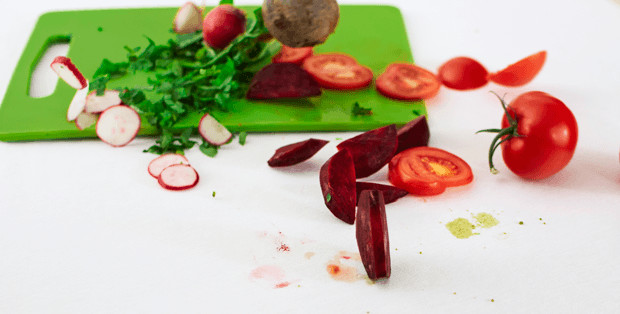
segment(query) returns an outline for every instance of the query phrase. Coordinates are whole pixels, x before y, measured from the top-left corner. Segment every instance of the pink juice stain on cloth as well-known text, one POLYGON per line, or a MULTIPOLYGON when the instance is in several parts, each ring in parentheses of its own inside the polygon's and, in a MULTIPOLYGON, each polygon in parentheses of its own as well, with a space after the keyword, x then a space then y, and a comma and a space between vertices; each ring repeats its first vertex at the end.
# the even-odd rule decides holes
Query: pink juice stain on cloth
POLYGON ((260 280, 272 284, 274 288, 283 288, 289 286, 290 282, 285 280, 285 273, 283 269, 278 266, 274 265, 264 265, 256 268, 251 271, 250 276, 250 280, 260 280))

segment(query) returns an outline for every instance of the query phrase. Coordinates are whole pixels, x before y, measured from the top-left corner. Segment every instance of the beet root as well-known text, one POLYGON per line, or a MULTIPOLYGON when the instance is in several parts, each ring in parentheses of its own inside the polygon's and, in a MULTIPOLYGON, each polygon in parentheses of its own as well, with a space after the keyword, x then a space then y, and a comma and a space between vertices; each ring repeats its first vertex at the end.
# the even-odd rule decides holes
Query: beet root
POLYGON ((278 148, 273 155, 268 161, 268 165, 272 167, 278 167, 291 166, 302 162, 310 158, 328 143, 328 141, 312 138, 304 141, 291 144, 278 148))
POLYGON ((344 141, 336 147, 340 150, 345 149, 349 150, 354 161, 356 174, 357 178, 361 178, 369 176, 376 172, 389 162, 394 155, 398 146, 396 126, 394 124, 369 131, 344 141))
POLYGON ((406 124, 397 130, 397 134, 398 142, 398 146, 397 150, 395 154, 410 148, 422 146, 428 146, 430 136, 430 132, 426 117, 427 116, 422 115, 406 124))
POLYGON ((291 63, 273 63, 266 66, 254 75, 246 96, 249 99, 266 99, 289 98, 302 98, 322 95, 319 84, 304 70, 298 65, 291 63))
POLYGON ((389 245, 389 239, 383 194, 377 190, 366 190, 361 192, 356 218, 356 238, 362 262, 368 275, 371 280, 376 280, 382 278, 389 278, 391 273, 391 267, 389 245))
POLYGON ((382 192, 385 204, 388 204, 394 202, 400 198, 405 196, 409 194, 406 190, 390 185, 378 184, 379 183, 364 182, 358 181, 356 184, 357 203, 359 204, 360 195, 362 191, 367 190, 377 190, 382 192))
POLYGON ((320 183, 325 204, 328 208, 336 217, 349 224, 353 224, 355 220, 356 194, 355 170, 352 158, 348 150, 340 150, 329 159, 320 169, 320 183))

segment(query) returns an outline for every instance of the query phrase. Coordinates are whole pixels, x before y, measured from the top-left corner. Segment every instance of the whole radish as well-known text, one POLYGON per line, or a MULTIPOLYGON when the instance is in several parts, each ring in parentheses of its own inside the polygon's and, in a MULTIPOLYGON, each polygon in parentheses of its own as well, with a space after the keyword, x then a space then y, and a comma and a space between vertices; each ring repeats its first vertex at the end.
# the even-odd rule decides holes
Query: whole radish
POLYGON ((246 22, 246 17, 244 12, 228 4, 220 5, 210 11, 205 17, 203 24, 203 34, 204 42, 209 46, 215 49, 222 49, 229 45, 236 37, 245 32, 246 22))

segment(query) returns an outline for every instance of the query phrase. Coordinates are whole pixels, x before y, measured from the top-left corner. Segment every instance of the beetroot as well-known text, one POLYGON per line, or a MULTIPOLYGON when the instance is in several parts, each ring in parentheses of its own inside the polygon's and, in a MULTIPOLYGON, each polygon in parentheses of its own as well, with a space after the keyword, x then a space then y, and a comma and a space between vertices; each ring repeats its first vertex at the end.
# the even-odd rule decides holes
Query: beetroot
POLYGON ((389 246, 389 241, 383 194, 377 190, 366 190, 361 192, 356 218, 356 237, 362 262, 368 275, 371 280, 376 280, 382 278, 389 278, 391 273, 391 268, 389 246))
POLYGON ((377 190, 382 192, 385 204, 388 204, 394 202, 400 198, 405 196, 409 194, 407 191, 394 186, 375 183, 358 181, 356 184, 357 203, 359 204, 360 195, 362 191, 367 190, 377 190))
POLYGON ((279 167, 295 165, 309 159, 328 143, 328 141, 312 138, 304 141, 291 144, 278 148, 272 157, 268 161, 268 165, 272 167, 279 167))
POLYGON ((340 150, 329 159, 320 169, 320 183, 325 204, 328 208, 336 217, 349 224, 353 224, 355 220, 356 192, 355 171, 353 160, 348 150, 340 150))
POLYGON ((289 98, 303 98, 321 95, 321 90, 319 84, 304 70, 298 64, 288 63, 273 63, 266 66, 255 74, 251 82, 246 97, 250 99, 266 99, 289 98))
POLYGON ((340 150, 345 149, 349 150, 354 160, 355 170, 357 178, 361 178, 366 177, 376 172, 389 162, 394 155, 398 146, 396 126, 393 124, 366 132, 342 142, 336 147, 340 150))
POLYGON ((407 149, 420 146, 428 146, 430 136, 430 132, 427 121, 426 116, 423 115, 409 122, 405 125, 397 130, 397 134, 398 142, 398 146, 397 150, 395 154, 407 149))

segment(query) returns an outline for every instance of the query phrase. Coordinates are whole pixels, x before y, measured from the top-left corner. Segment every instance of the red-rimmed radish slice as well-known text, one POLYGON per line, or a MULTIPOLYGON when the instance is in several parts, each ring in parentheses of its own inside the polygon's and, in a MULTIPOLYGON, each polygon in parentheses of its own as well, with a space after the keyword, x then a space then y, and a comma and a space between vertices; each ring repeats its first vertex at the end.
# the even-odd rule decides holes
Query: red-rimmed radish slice
POLYGON ((85 88, 87 85, 87 80, 72 62, 69 58, 62 56, 58 56, 52 61, 51 66, 52 70, 62 79, 68 84, 72 87, 79 90, 85 88))
POLYGON ((202 26, 203 19, 202 18, 202 13, 201 9, 191 2, 187 2, 182 6, 178 10, 174 20, 174 31, 179 34, 183 34, 192 33, 198 31, 202 26))
POLYGON ((170 153, 168 154, 164 154, 154 159, 150 162, 148 166, 148 170, 149 174, 155 178, 159 178, 160 175, 164 169, 170 166, 175 165, 183 164, 184 165, 189 165, 189 162, 185 156, 178 154, 170 153))
POLYGON ((88 93, 88 80, 85 88, 77 90, 68 108, 67 113, 67 121, 73 121, 83 112, 86 105, 86 100, 88 93))
POLYGON ((95 91, 90 92, 86 98, 86 103, 84 111, 90 113, 99 113, 113 106, 120 105, 122 102, 120 98, 120 92, 116 90, 105 90, 104 94, 100 96, 97 95, 95 91))
POLYGON ((217 121, 213 116, 207 113, 202 118, 199 123, 198 130, 200 134, 208 143, 212 145, 219 146, 225 144, 230 141, 232 137, 232 133, 224 126, 217 121))
POLYGON ((171 190, 185 190, 196 186, 199 180, 199 175, 192 166, 186 165, 176 164, 167 167, 162 171, 158 178, 158 183, 166 189, 171 190))
POLYGON ((128 106, 124 105, 118 105, 106 109, 100 116, 96 126, 96 132, 98 137, 103 141, 112 146, 118 147, 126 145, 134 139, 140 129, 141 121, 139 114, 135 110, 128 106))
POLYGON ((96 114, 83 112, 79 114, 75 120, 76 127, 80 130, 83 130, 95 124, 99 118, 99 114, 96 114))

